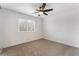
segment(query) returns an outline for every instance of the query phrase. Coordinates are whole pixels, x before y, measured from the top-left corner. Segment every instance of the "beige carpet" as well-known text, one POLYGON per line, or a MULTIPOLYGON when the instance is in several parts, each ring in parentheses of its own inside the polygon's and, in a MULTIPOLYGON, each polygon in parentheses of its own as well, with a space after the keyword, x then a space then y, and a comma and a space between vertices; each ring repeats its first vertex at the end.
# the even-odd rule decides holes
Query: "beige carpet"
POLYGON ((63 56, 68 48, 70 47, 68 46, 54 42, 48 40, 42 39, 39 40, 37 40, 26 43, 15 46, 3 49, 2 55, 5 56, 63 56))

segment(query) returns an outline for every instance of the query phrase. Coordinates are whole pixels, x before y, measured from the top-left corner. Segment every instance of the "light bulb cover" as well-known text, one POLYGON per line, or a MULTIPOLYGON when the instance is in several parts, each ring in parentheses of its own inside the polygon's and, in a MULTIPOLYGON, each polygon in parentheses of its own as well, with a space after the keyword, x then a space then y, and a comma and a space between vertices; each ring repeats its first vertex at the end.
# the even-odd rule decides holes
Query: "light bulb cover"
POLYGON ((44 13, 42 12, 37 13, 41 15, 44 13))

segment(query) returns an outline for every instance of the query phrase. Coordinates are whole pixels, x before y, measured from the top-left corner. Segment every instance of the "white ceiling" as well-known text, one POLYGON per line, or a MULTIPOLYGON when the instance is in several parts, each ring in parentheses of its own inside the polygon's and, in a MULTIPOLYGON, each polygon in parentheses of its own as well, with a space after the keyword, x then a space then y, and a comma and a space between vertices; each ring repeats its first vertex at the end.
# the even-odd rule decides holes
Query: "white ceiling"
MULTIPOLYGON (((26 14, 33 16, 40 17, 36 15, 38 14, 32 14, 36 11, 34 10, 43 4, 41 3, 3 3, 1 4, 2 8, 4 8, 12 10, 26 14)), ((79 4, 77 3, 47 3, 46 9, 47 8, 53 8, 54 10, 50 12, 48 12, 49 15, 48 16, 44 16, 44 15, 41 17, 47 17, 54 14, 68 12, 76 10, 74 9, 79 9, 79 4)))

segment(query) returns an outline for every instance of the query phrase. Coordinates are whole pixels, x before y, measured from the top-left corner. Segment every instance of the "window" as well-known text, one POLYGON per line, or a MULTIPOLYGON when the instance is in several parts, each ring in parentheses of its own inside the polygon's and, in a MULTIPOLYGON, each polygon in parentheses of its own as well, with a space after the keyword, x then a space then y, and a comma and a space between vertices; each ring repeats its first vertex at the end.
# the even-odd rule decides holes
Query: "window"
POLYGON ((19 19, 19 23, 18 21, 19 25, 18 23, 19 31, 21 31, 34 32, 35 30, 35 21, 33 20, 19 19))

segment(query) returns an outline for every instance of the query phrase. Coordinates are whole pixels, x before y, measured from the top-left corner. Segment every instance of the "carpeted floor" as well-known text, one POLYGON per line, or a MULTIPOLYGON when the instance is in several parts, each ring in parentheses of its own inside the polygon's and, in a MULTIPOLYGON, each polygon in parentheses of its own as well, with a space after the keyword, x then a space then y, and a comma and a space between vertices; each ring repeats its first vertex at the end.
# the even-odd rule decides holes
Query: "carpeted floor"
POLYGON ((2 55, 5 56, 63 56, 64 55, 66 51, 70 46, 65 45, 58 43, 47 40, 43 39, 39 39, 41 40, 30 41, 32 42, 25 43, 15 46, 10 47, 3 49, 2 55))

